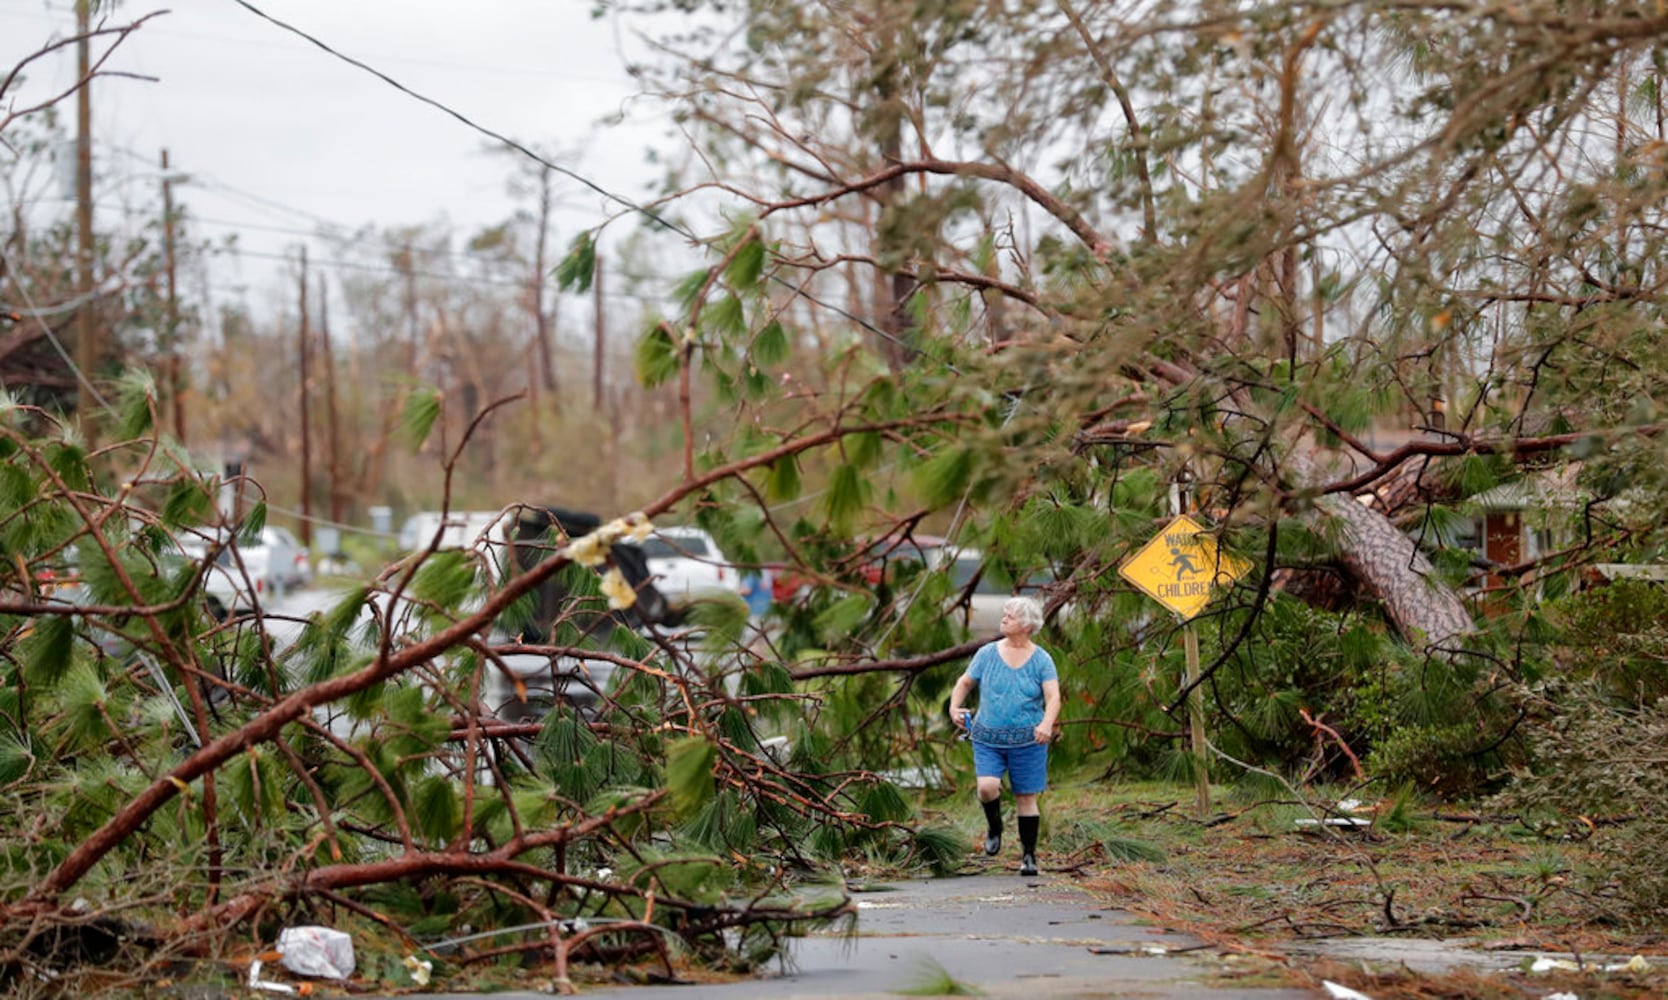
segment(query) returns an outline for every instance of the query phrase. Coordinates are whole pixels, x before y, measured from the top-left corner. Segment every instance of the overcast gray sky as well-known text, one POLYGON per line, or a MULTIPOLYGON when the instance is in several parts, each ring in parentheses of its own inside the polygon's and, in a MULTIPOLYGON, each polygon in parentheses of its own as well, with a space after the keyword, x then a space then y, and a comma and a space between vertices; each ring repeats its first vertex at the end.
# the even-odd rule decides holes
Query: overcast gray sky
MULTIPOLYGON (((120 47, 107 68, 157 77, 156 82, 127 79, 100 80, 94 92, 94 127, 101 177, 120 173, 97 192, 102 224, 113 223, 123 201, 141 200, 124 185, 156 185, 158 153, 166 146, 176 171, 192 177, 177 193, 198 221, 197 235, 212 238, 237 230, 250 256, 292 254, 314 223, 402 225, 448 217, 465 233, 503 219, 515 209, 505 187, 513 163, 484 153, 488 138, 229 0, 125 0, 105 17, 115 25, 164 9, 120 47)), ((542 149, 571 151, 563 164, 634 200, 649 177, 642 153, 658 134, 624 70, 620 40, 609 22, 592 20, 587 0, 251 0, 252 4, 488 128, 542 149), (638 125, 598 125, 624 109, 638 125)), ((74 29, 73 0, 0 0, 0 74, 51 39, 74 29)), ((559 241, 605 215, 604 199, 565 179, 559 241)), ((21 106, 74 80, 72 56, 35 68, 27 85, 5 95, 6 106, 21 106)))

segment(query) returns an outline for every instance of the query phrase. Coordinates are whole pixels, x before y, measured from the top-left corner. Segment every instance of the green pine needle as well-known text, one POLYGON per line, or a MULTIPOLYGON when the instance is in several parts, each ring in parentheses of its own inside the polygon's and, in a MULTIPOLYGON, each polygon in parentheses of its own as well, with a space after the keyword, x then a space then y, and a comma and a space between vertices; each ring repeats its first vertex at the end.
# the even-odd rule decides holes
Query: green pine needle
POLYGON ((758 332, 753 339, 750 352, 753 363, 763 369, 773 368, 784 363, 789 359, 791 352, 789 340, 784 327, 779 321, 773 320, 758 332))
POLYGON ((766 258, 766 246, 756 233, 749 232, 746 238, 746 242, 737 250, 726 268, 725 277, 729 284, 738 291, 749 290, 758 284, 764 269, 766 258))
POLYGON ((33 630, 21 644, 23 673, 29 684, 50 687, 57 684, 75 663, 75 623, 72 617, 65 615, 51 615, 36 618, 33 630))
POLYGON ((824 500, 824 506, 829 522, 841 533, 847 532, 870 499, 870 482, 856 465, 847 463, 837 466, 830 476, 824 500))
POLYGON ((716 795, 714 771, 718 757, 718 748, 700 737, 689 737, 672 743, 667 747, 666 784, 673 808, 681 816, 693 816, 716 795))
POLYGON ((561 290, 583 293, 589 290, 596 270, 596 250, 591 231, 582 231, 572 241, 569 252, 559 264, 556 270, 557 283, 561 290))
POLYGON ((801 479, 797 459, 792 455, 780 457, 770 466, 765 486, 766 495, 773 501, 779 503, 798 499, 801 489, 801 479))
POLYGON ((646 327, 637 343, 634 360, 634 369, 639 382, 644 388, 654 388, 668 381, 678 373, 680 364, 678 347, 665 324, 657 321, 646 327))
POLYGON ((967 847, 967 837, 960 831, 945 826, 934 826, 919 829, 915 832, 913 846, 917 855, 935 875, 947 875, 960 868, 965 858, 967 847))
POLYGON ((958 445, 946 446, 914 470, 913 484, 924 502, 934 508, 945 507, 957 502, 966 492, 971 482, 974 468, 974 457, 971 448, 958 445))
POLYGON ((418 783, 413 797, 412 812, 424 836, 432 843, 439 845, 451 841, 457 834, 461 821, 461 805, 458 799, 456 786, 450 777, 443 775, 431 775, 418 783))
POLYGON ((830 605, 819 614, 815 620, 818 632, 831 642, 852 634, 860 623, 868 617, 874 604, 874 598, 868 594, 861 593, 848 595, 830 605))
POLYGON ((136 368, 124 374, 120 381, 117 391, 116 410, 118 433, 123 439, 130 440, 142 438, 151 433, 153 427, 154 409, 156 402, 156 387, 150 371, 142 368, 136 368))
POLYGON ((982 996, 985 992, 972 985, 955 979, 942 965, 932 958, 924 956, 918 960, 916 969, 910 980, 909 986, 892 992, 908 996, 982 996))
POLYGON ((442 397, 439 390, 431 386, 424 386, 412 392, 406 401, 399 428, 401 438, 415 453, 427 441, 442 411, 442 397))

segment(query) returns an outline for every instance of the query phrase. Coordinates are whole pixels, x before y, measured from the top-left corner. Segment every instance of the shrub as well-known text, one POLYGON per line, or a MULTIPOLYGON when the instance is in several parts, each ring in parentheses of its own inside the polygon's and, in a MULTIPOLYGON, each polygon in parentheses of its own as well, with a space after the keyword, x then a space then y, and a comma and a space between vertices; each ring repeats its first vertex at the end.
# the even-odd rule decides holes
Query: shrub
POLYGON ((1520 772, 1510 787, 1493 801, 1496 807, 1528 815, 1551 814, 1565 820, 1553 829, 1560 834, 1572 828, 1594 831, 1592 845, 1604 862, 1614 891, 1593 896, 1594 901, 1614 900, 1618 915, 1645 920, 1668 918, 1668 847, 1654 821, 1668 806, 1668 698, 1643 707, 1619 704, 1591 680, 1556 691, 1556 698, 1536 697, 1535 702, 1541 710, 1527 730, 1534 766, 1520 772))
POLYGON ((1613 901, 1618 915, 1649 920, 1668 916, 1668 847, 1649 820, 1668 809, 1668 682, 1668 588, 1644 581, 1622 581, 1609 586, 1576 594, 1549 605, 1545 615, 1557 631, 1553 646, 1558 675, 1519 694, 1530 758, 1515 770, 1513 784, 1494 800, 1498 808, 1520 812, 1532 826, 1536 817, 1553 817, 1547 832, 1565 835, 1572 829, 1592 833, 1592 845, 1604 863, 1612 891, 1594 895, 1595 902, 1613 901))

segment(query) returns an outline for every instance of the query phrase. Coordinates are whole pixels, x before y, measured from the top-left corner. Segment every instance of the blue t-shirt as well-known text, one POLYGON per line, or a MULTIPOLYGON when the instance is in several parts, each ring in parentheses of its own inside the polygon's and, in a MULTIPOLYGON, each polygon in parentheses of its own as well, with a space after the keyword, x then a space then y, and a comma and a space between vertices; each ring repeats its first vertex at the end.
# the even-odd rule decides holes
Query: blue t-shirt
POLYGON ((980 647, 973 657, 965 674, 977 683, 979 705, 971 726, 971 739, 991 746, 1014 747, 1035 743, 1035 729, 1043 719, 1045 712, 1044 683, 1058 679, 1056 666, 1050 655, 1040 647, 1035 647, 1026 662, 1015 669, 1001 659, 997 642, 980 647))

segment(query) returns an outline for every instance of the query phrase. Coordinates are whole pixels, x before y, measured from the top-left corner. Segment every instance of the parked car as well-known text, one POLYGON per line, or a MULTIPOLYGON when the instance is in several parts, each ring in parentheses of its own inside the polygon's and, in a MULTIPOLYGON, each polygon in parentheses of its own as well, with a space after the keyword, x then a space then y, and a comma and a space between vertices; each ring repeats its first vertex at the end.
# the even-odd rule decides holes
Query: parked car
POLYGON ((312 574, 309 550, 285 527, 268 525, 261 531, 261 542, 268 550, 268 567, 269 577, 275 588, 281 591, 303 586, 311 582, 312 574))
POLYGON ((430 510, 414 513, 403 522, 397 537, 397 545, 402 552, 409 552, 429 547, 433 542, 436 549, 452 549, 469 547, 484 534, 490 533, 506 516, 503 511, 447 511, 430 510))
POLYGON ((195 534, 180 537, 178 551, 181 558, 198 564, 213 560, 203 578, 203 589, 207 596, 210 610, 217 618, 240 617, 253 613, 259 603, 275 592, 270 570, 271 551, 264 543, 238 544, 231 540, 195 534))
MULTIPOLYGON (((628 610, 610 610, 603 599, 575 598, 573 573, 593 572, 574 565, 540 583, 530 604, 498 616, 488 637, 493 646, 549 644, 614 653, 624 637, 615 633, 640 631, 649 626, 675 624, 678 615, 653 580, 644 549, 627 541, 614 544, 610 557, 637 594, 637 601, 628 610)), ((530 721, 543 717, 557 701, 576 705, 582 713, 594 714, 612 687, 616 666, 607 660, 580 656, 503 652, 494 659, 502 668, 487 671, 481 695, 488 709, 505 722, 530 721)), ((552 507, 527 507, 517 515, 496 571, 504 578, 537 565, 555 550, 554 528, 571 539, 582 537, 599 528, 601 521, 595 515, 552 507)))
POLYGON ((217 615, 249 613, 261 601, 284 594, 311 581, 310 554, 287 528, 269 525, 264 527, 254 542, 218 537, 211 533, 186 534, 179 539, 180 553, 187 559, 200 562, 208 557, 210 549, 215 550, 215 568, 205 578, 205 588, 217 615))
POLYGON ((740 574, 728 561, 710 534, 700 528, 683 526, 659 527, 642 545, 651 579, 658 590, 672 600, 682 603, 705 594, 720 592, 735 594, 740 590, 740 574))
MULTIPOLYGON (((910 565, 919 567, 935 565, 933 556, 944 542, 940 537, 928 535, 915 535, 900 537, 890 535, 861 542, 863 546, 857 555, 859 572, 866 583, 874 587, 895 581, 904 567, 910 565)), ((811 577, 786 567, 778 567, 772 579, 772 597, 778 604, 790 603, 814 582, 811 577)))
MULTIPOLYGON (((46 603, 83 604, 88 600, 85 584, 81 577, 78 550, 73 544, 59 551, 54 559, 42 561, 34 565, 31 577, 34 598, 46 603)), ((23 597, 22 593, 15 593, 8 596, 23 597)))

